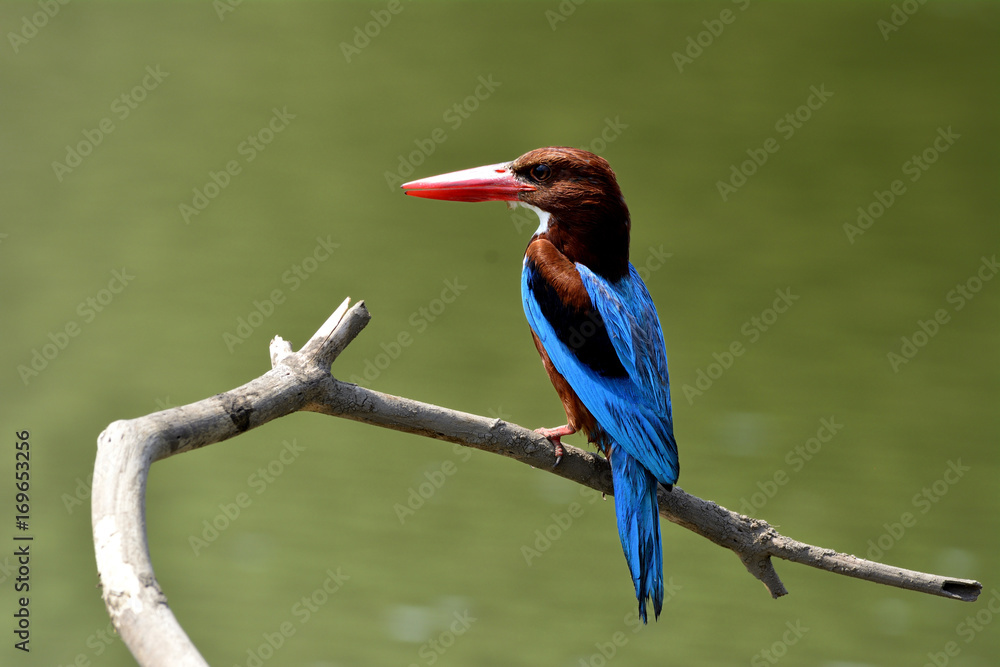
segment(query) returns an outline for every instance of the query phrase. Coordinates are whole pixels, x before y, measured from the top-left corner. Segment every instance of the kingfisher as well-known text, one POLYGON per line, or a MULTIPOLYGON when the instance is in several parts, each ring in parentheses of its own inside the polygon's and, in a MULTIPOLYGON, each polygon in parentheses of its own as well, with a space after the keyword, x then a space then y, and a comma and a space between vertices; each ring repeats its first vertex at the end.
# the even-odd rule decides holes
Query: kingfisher
POLYGON ((593 153, 570 147, 549 147, 532 150, 513 161, 453 172, 402 184, 405 194, 424 198, 467 202, 500 201, 530 209, 538 214, 539 226, 529 241, 524 257, 521 284, 522 303, 536 349, 563 406, 567 424, 537 430, 555 445, 556 465, 564 453, 561 438, 581 431, 611 463, 618 532, 636 592, 640 616, 645 624, 649 599, 658 619, 663 603, 662 553, 657 496, 658 482, 670 491, 679 474, 678 452, 674 436, 666 352, 659 318, 644 281, 629 260, 630 216, 615 175, 607 161, 593 153))

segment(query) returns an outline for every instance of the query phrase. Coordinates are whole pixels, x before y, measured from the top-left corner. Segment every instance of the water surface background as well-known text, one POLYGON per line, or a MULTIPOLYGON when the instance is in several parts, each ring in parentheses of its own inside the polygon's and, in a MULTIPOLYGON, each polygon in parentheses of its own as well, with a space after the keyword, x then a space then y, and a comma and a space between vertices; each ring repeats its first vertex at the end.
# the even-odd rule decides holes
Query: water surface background
POLYGON ((405 198, 396 187, 401 180, 510 159, 544 144, 589 147, 612 162, 633 215, 632 256, 656 301, 667 340, 684 490, 765 519, 794 538, 904 567, 983 581, 981 601, 967 604, 874 585, 782 562, 776 566, 791 594, 775 602, 731 553, 664 521, 663 540, 668 599, 658 622, 640 630, 610 501, 595 500, 570 482, 497 456, 313 414, 292 415, 228 442, 154 465, 148 489, 147 530, 157 576, 178 618, 210 663, 222 665, 506 665, 922 665, 950 649, 949 665, 989 665, 1000 651, 998 536, 998 221, 997 6, 987 3, 905 3, 912 16, 888 3, 405 3, 247 2, 240 4, 74 2, 46 19, 37 3, 0 4, 0 202, 0 274, 3 280, 0 420, 7 445, 0 456, 5 534, 13 538, 13 437, 30 430, 32 474, 31 653, 12 649, 12 555, 1 559, 3 664, 134 664, 121 642, 109 635, 92 554, 88 491, 97 436, 107 424, 226 391, 266 372, 272 335, 302 344, 346 296, 365 299, 374 320, 335 364, 334 373, 372 388, 535 427, 562 424, 562 409, 540 365, 519 305, 519 260, 536 222, 499 204, 454 204, 405 198), (332 571, 341 583, 335 594, 321 593, 332 571))

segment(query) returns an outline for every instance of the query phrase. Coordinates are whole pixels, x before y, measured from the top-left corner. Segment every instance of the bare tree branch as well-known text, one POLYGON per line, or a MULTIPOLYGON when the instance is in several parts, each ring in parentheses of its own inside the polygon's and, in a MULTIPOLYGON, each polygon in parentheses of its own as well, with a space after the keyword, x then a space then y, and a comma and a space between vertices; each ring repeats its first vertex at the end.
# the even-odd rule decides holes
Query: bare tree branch
MULTIPOLYGON (((334 379, 329 366, 371 319, 362 301, 351 308, 347 299, 297 354, 279 336, 270 343, 272 370, 240 387, 192 404, 109 425, 99 437, 92 496, 92 517, 96 557, 106 608, 123 639, 141 666, 201 666, 207 664, 173 616, 153 574, 145 531, 145 487, 150 466, 154 461, 227 439, 292 412, 307 410, 452 442, 512 458, 607 494, 613 493, 609 464, 602 458, 567 444, 561 465, 553 469, 554 447, 545 437, 517 425, 377 392, 334 379)), ((963 601, 975 601, 983 587, 977 581, 944 577, 898 568, 798 542, 780 534, 764 521, 746 517, 675 488, 671 491, 659 488, 660 515, 736 553, 750 573, 762 582, 774 598, 788 593, 771 563, 774 557, 861 579, 963 601)))

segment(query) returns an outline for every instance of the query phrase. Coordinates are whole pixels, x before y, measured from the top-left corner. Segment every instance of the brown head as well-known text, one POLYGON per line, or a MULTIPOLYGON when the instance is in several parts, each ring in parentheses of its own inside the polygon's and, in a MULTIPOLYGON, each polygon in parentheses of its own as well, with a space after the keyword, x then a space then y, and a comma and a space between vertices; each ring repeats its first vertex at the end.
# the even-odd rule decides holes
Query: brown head
POLYGON ((603 158, 583 150, 565 147, 548 147, 530 151, 513 161, 450 173, 406 183, 402 187, 406 194, 419 197, 457 201, 508 201, 533 209, 538 213, 541 223, 534 237, 544 236, 571 261, 581 263, 609 280, 616 280, 627 273, 630 223, 629 214, 613 171, 603 158))

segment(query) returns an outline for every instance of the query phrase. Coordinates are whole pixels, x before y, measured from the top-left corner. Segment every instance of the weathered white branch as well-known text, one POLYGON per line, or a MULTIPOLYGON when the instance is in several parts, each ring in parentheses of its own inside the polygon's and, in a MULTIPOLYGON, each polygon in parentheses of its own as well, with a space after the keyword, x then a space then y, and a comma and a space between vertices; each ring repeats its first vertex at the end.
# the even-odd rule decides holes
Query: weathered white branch
MULTIPOLYGON (((605 493, 613 493, 609 464, 602 458, 566 444, 562 464, 552 469, 554 447, 547 439, 517 425, 381 393, 335 380, 329 366, 371 319, 362 301, 351 308, 347 299, 297 354, 286 341, 275 337, 270 348, 273 369, 241 387, 192 404, 109 425, 99 437, 92 496, 92 516, 96 557, 106 606, 122 638, 141 666, 199 666, 207 664, 184 632, 170 610, 153 574, 145 531, 145 487, 150 465, 157 460, 227 439, 295 411, 307 410, 448 441, 506 456, 605 493)), ((659 490, 660 515, 735 552, 751 574, 762 582, 774 598, 787 593, 771 562, 775 557, 870 581, 964 601, 975 601, 982 587, 978 581, 943 577, 889 566, 801 543, 779 534, 766 522, 741 515, 686 493, 676 485, 672 491, 659 490)))

